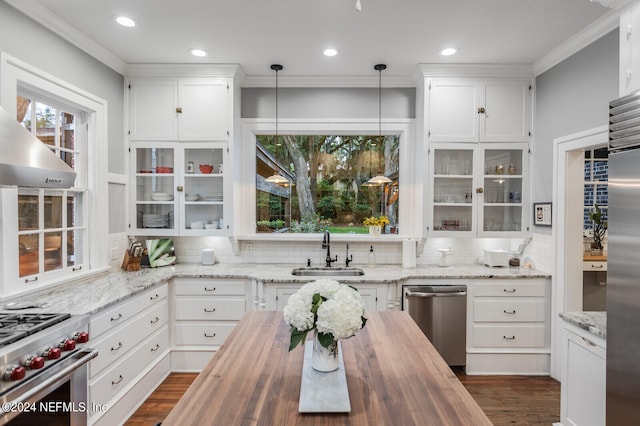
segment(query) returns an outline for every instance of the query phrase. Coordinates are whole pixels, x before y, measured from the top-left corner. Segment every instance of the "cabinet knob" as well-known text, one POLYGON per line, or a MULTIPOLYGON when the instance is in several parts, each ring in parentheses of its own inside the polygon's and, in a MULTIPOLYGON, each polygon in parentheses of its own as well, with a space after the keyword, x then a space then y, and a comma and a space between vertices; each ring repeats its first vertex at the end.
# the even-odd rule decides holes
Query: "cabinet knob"
POLYGON ((484 190, 483 189, 482 187, 478 187, 477 189, 476 187, 476 193, 481 194, 482 194, 484 190))
POLYGON ((184 189, 183 186, 177 186, 177 191, 179 192, 183 192, 184 189))
POLYGON ((183 111, 182 112, 182 107, 176 107, 176 113, 182 113, 183 111))
POLYGON ((478 107, 477 112, 480 114, 485 113, 485 108, 483 107, 478 107))

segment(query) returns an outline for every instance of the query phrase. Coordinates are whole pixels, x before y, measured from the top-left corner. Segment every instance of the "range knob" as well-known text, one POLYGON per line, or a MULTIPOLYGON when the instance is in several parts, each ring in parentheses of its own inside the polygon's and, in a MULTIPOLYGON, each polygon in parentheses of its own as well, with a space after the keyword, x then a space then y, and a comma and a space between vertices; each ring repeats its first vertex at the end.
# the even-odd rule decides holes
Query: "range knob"
POLYGON ((73 338, 77 343, 85 343, 89 341, 89 334, 86 332, 76 332, 73 338))
POLYGON ((40 356, 33 356, 24 360, 22 363, 23 366, 32 369, 39 369, 43 367, 44 367, 45 361, 44 357, 40 356))
POLYGON ((75 349, 76 347, 76 341, 71 339, 67 339, 60 342, 59 347, 60 348, 64 351, 71 351, 75 349))
POLYGON ((61 355, 61 349, 59 348, 54 348, 48 347, 43 351, 42 356, 48 360, 52 360, 59 359, 61 355))
POLYGON ((14 366, 9 366, 5 371, 4 376, 4 380, 7 381, 16 381, 24 378, 26 374, 26 370, 25 368, 21 366, 13 365, 14 366))

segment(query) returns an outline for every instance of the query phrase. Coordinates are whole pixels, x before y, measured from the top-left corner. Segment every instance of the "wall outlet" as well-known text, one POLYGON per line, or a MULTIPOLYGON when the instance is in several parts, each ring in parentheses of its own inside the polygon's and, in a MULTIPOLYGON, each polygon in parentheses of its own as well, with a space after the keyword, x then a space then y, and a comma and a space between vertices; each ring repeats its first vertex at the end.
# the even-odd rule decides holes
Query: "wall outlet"
POLYGON ((110 254, 110 256, 111 260, 115 260, 119 258, 119 251, 118 247, 111 247, 110 254))

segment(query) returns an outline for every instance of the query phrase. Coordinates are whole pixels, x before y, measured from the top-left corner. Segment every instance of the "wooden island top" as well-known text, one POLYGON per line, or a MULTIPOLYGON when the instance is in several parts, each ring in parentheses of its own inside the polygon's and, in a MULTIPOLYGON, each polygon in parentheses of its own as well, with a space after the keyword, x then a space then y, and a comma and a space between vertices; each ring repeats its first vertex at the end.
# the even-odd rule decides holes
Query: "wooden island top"
POLYGON ((419 328, 406 312, 367 312, 367 326, 351 338, 341 341, 351 406, 351 413, 299 414, 298 409, 303 359, 303 346, 288 352, 289 330, 281 312, 264 311, 247 313, 161 425, 178 425, 337 425, 492 425, 490 421, 419 328))

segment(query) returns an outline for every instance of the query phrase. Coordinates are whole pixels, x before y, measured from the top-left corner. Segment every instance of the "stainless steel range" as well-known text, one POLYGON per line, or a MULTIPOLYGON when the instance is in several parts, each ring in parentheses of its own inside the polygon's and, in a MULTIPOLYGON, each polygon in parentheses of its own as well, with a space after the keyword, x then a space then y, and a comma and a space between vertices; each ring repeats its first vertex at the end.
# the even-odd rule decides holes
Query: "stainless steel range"
POLYGON ((89 338, 88 329, 89 319, 88 315, 74 316, 65 314, 0 312, 0 425, 9 424, 47 424, 86 425, 88 416, 87 397, 87 362, 98 355, 96 351, 86 347, 89 338))

